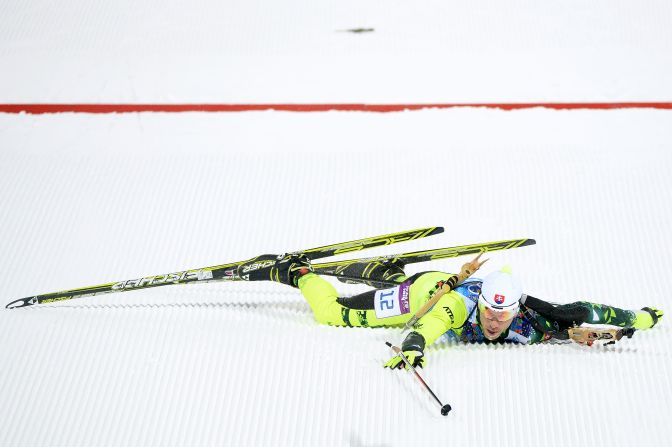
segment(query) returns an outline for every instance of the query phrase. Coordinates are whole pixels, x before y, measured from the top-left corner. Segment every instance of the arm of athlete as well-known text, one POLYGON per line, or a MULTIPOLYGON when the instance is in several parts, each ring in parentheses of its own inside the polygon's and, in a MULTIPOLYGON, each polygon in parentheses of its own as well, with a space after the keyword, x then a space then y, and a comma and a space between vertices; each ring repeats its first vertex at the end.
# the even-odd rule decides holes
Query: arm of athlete
MULTIPOLYGON (((467 319, 467 310, 460 294, 452 290, 454 286, 462 282, 478 270, 487 260, 480 261, 481 252, 472 260, 463 265, 459 274, 451 275, 448 279, 437 284, 438 290, 428 294, 428 302, 415 316, 420 318, 414 326, 415 330, 409 333, 402 344, 401 350, 413 366, 423 366, 425 362, 424 355, 424 349, 427 344, 431 344, 444 333, 453 328, 461 327, 467 319)), ((398 354, 383 365, 392 369, 400 368, 405 365, 398 354)))
MULTIPOLYGON (((451 291, 441 297, 435 306, 419 320, 415 326, 415 330, 409 333, 404 340, 401 346, 401 350, 413 366, 418 366, 422 367, 425 363, 424 352, 425 347, 434 343, 442 334, 451 329, 461 327, 467 319, 467 310, 462 298, 457 292, 451 291)), ((405 365, 399 356, 395 356, 387 362, 384 366, 392 369, 397 368, 401 368, 405 365)))
POLYGON ((653 307, 645 307, 640 310, 631 310, 623 309, 613 306, 584 301, 579 301, 567 304, 553 304, 526 294, 523 304, 534 311, 539 315, 558 324, 563 329, 580 325, 584 323, 593 324, 604 324, 628 328, 632 327, 640 330, 652 328, 663 315, 663 311, 653 307))

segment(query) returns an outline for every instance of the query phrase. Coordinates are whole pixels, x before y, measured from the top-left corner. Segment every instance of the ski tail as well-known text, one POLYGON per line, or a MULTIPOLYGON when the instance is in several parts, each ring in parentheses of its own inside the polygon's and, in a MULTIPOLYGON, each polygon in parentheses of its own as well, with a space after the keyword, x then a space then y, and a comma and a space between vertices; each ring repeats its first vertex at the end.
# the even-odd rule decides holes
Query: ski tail
MULTIPOLYGON (((199 282, 244 280, 240 273, 265 268, 271 268, 278 260, 283 259, 284 255, 262 255, 247 260, 214 266, 156 275, 67 290, 23 298, 15 300, 6 305, 8 309, 23 307, 43 303, 47 303, 111 293, 169 285, 199 282)), ((318 259, 344 253, 417 239, 439 234, 444 231, 444 227, 429 227, 371 237, 299 251, 293 253, 305 253, 310 259, 318 259)))
POLYGON ((505 250, 537 244, 534 239, 524 238, 474 244, 398 254, 313 264, 313 268, 316 274, 338 277, 342 282, 351 283, 362 283, 374 286, 383 282, 393 281, 403 270, 404 265, 415 263, 495 251, 505 250))

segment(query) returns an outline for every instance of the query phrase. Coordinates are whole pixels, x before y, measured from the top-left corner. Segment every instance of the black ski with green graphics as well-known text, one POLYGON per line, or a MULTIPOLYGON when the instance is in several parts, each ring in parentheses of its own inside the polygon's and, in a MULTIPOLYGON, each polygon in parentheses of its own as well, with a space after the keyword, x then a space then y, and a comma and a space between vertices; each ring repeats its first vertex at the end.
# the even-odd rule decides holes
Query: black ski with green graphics
MULTIPOLYGON (((16 300, 6 305, 7 308, 16 308, 39 304, 97 295, 169 285, 201 282, 246 280, 249 272, 269 268, 279 260, 288 258, 286 253, 282 255, 261 255, 245 261, 236 262, 214 266, 156 275, 86 287, 33 296, 16 300)), ((289 254, 304 254, 311 259, 318 259, 341 254, 418 239, 442 233, 444 227, 428 227, 419 229, 360 239, 352 241, 318 247, 294 252, 289 254)))
POLYGON ((514 239, 501 241, 481 243, 459 246, 405 253, 323 263, 313 264, 313 268, 316 274, 336 277, 341 281, 347 283, 362 283, 374 286, 390 286, 399 284, 386 278, 387 267, 393 265, 401 268, 409 264, 476 254, 522 247, 536 244, 535 239, 514 239))

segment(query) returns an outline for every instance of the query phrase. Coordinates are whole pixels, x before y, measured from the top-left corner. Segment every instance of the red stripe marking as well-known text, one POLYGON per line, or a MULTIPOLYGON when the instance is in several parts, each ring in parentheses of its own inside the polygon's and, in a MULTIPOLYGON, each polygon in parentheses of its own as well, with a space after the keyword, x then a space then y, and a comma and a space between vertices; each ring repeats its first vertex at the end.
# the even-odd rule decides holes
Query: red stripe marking
POLYGON ((462 108, 470 107, 507 110, 513 110, 535 108, 542 108, 559 110, 582 109, 602 110, 607 109, 631 109, 635 108, 656 109, 672 109, 672 102, 628 102, 606 103, 585 103, 449 103, 427 104, 0 104, 0 112, 9 113, 26 113, 33 114, 56 113, 124 113, 147 112, 233 112, 274 110, 281 111, 305 112, 342 111, 378 112, 398 112, 408 110, 462 108))

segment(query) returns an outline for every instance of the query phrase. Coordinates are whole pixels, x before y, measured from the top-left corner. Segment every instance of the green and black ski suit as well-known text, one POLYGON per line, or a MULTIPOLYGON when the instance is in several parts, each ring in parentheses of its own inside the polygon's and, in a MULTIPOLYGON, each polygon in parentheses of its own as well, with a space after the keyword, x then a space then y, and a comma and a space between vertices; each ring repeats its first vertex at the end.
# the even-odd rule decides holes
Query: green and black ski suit
MULTIPOLYGON (((314 273, 306 274, 299 279, 298 286, 311 307, 318 322, 329 325, 362 327, 403 326, 430 297, 439 281, 445 281, 453 274, 442 272, 424 272, 408 277, 400 270, 393 278, 400 285, 385 289, 377 289, 350 297, 339 297, 334 287, 328 282, 314 273)), ((536 343, 546 341, 554 337, 561 338, 568 327, 585 323, 610 325, 643 329, 654 325, 648 312, 625 310, 611 306, 581 301, 563 305, 554 305, 530 296, 523 295, 521 309, 508 328, 497 341, 508 341, 520 343, 536 343)), ((430 345, 440 338, 469 342, 487 341, 481 329, 477 303, 482 281, 471 277, 440 298, 436 305, 416 323, 415 332, 423 337, 426 345, 430 345)))

